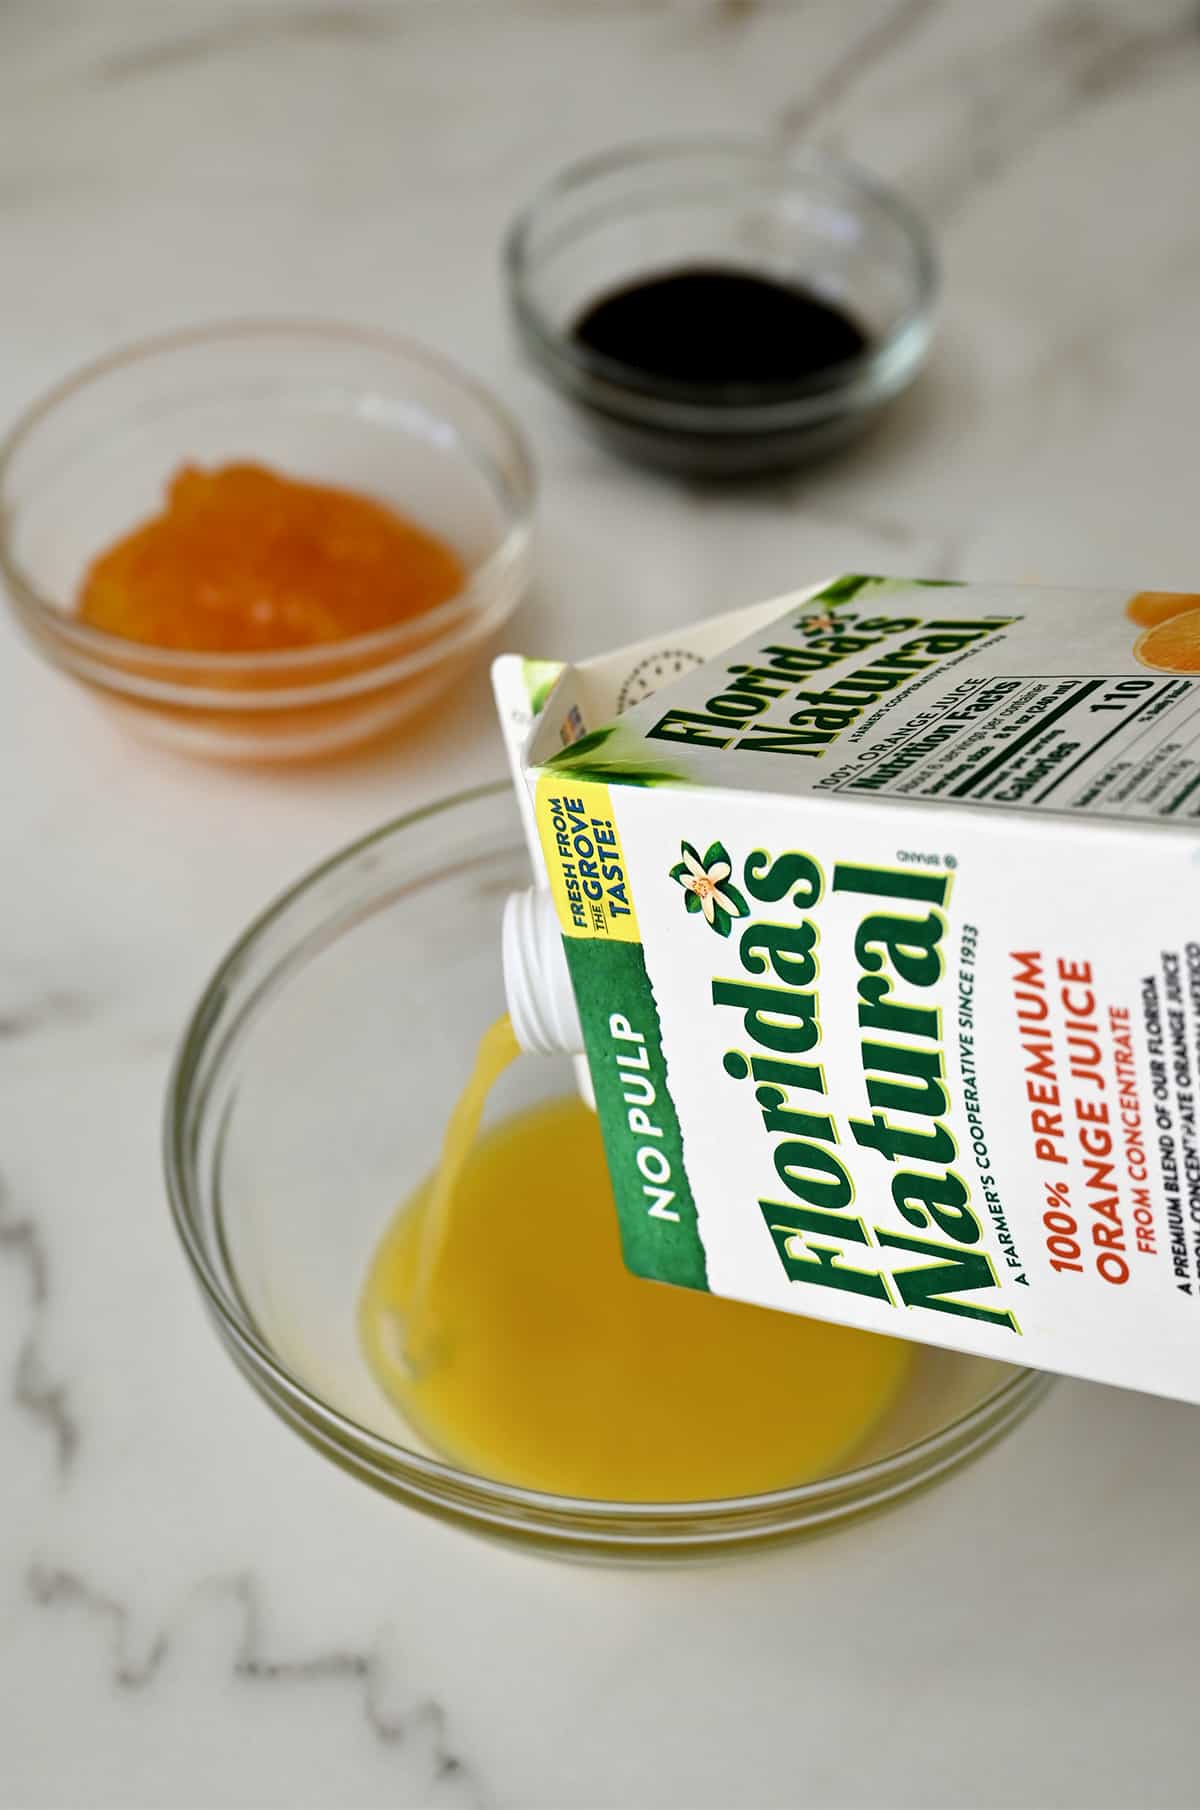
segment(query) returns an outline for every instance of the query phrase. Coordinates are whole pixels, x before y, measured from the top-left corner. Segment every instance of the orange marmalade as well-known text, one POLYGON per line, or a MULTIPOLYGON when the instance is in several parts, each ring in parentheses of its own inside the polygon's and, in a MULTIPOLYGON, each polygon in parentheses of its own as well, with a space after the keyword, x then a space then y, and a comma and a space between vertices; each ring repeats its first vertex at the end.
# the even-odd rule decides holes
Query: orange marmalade
POLYGON ((79 618, 98 629, 155 647, 206 652, 262 652, 327 644, 388 628, 420 615, 454 595, 464 583, 464 565, 449 545, 379 502, 347 490, 289 478, 252 463, 236 463, 209 470, 184 465, 169 483, 164 509, 97 556, 83 578, 77 602, 79 618))

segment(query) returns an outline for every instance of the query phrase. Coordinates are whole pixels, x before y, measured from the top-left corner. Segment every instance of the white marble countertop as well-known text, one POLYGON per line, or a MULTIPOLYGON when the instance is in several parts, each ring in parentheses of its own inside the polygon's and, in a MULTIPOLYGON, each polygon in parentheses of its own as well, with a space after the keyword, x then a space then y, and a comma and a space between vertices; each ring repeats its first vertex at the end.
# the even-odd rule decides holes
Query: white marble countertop
MULTIPOLYGON (((0 413, 6 416, 78 361, 148 329, 256 311, 340 316, 425 337, 491 381, 527 422, 544 474, 540 579, 510 641, 538 651, 582 653, 841 568, 1197 588, 1200 257, 1196 180, 1200 23, 1194 0, 779 0, 205 4, 197 0, 10 0, 0 11, 0 413), (759 127, 851 151, 926 208, 945 253, 945 311, 929 377, 871 441, 833 466, 741 497, 708 498, 624 471, 590 449, 514 357, 499 300, 496 239, 534 182, 568 157, 649 131, 759 127)), ((157 1149, 165 1066, 180 1024, 217 956, 254 911, 289 878, 386 815, 501 767, 483 683, 444 732, 359 765, 269 779, 153 758, 18 642, 6 621, 0 667, 0 1064, 0 1802, 5 1806, 1183 1806, 1197 1801, 1193 1705, 1200 1648, 1200 1417, 1183 1407, 1067 1383, 1005 1446, 914 1505, 826 1541, 700 1571, 579 1569, 498 1548, 406 1512, 332 1470, 263 1409, 216 1346, 168 1222, 157 1149)))

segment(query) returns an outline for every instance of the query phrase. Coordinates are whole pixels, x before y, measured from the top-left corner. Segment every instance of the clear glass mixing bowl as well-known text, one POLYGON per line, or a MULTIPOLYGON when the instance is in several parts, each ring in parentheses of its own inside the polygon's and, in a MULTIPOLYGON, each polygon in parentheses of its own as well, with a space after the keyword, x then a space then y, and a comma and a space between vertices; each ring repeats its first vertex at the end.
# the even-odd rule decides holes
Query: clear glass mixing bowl
MULTIPOLYGON (((918 1352, 915 1380, 848 1469, 783 1490, 739 1499, 627 1504, 542 1494, 462 1470, 429 1449, 375 1384, 356 1341, 356 1304, 369 1259, 394 1208, 432 1168, 449 1110, 468 1074, 479 1035, 504 1009, 498 951, 504 896, 529 882, 528 862, 511 788, 503 784, 469 792, 401 819, 353 845, 300 882, 252 925, 212 979, 185 1034, 169 1087, 165 1127, 167 1180, 176 1223, 220 1337, 235 1361, 281 1417, 342 1467, 403 1502, 486 1531, 585 1556, 634 1559, 698 1555, 817 1531, 900 1500, 975 1456, 1014 1426, 1045 1393, 1049 1378, 994 1362, 929 1349, 918 1352)), ((568 1062, 529 1057, 512 1068, 491 1103, 496 1115, 572 1088, 568 1062)))

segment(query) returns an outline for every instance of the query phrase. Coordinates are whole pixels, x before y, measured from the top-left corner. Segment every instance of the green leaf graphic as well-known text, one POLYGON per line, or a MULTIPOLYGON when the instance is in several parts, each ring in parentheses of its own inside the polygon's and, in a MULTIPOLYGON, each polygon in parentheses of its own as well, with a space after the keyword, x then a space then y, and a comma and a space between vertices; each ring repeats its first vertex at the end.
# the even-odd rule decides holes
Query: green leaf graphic
POLYGON ((615 732, 615 725, 611 725, 586 734, 570 745, 551 756, 545 764, 549 767, 559 768, 572 765, 582 756, 586 757, 606 743, 615 732))
POLYGON ((892 578, 875 575, 845 574, 837 578, 807 601, 806 608, 819 602, 835 607, 849 601, 867 589, 901 591, 916 587, 938 588, 961 587, 964 581, 944 579, 892 578))
POLYGON ((738 917, 744 917, 749 915, 749 909, 746 899, 740 890, 728 880, 720 882, 720 892, 735 905, 738 917))
POLYGON ((868 585, 882 581, 869 575, 853 574, 846 574, 834 580, 814 596, 806 601, 806 608, 817 602, 838 605, 849 601, 868 585))
POLYGON ((683 776, 666 769, 641 768, 635 765, 618 762, 584 762, 558 769, 568 777, 599 784, 632 786, 650 788, 667 785, 680 785, 689 783, 683 776))
POLYGON ((534 715, 540 714, 558 678, 564 669, 562 662, 527 659, 522 659, 522 670, 530 708, 534 715))
POLYGON ((546 764, 547 769, 586 781, 638 786, 681 785, 691 783, 685 775, 663 763, 646 759, 637 744, 632 744, 637 754, 623 757, 616 751, 620 746, 619 725, 613 724, 592 732, 550 757, 546 764))

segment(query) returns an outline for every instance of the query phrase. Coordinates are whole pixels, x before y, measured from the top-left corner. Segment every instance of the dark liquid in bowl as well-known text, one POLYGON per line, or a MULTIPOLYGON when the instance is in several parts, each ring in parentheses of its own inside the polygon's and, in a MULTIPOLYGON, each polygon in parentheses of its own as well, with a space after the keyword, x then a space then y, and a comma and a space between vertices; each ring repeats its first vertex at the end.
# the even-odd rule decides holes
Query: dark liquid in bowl
POLYGON ((741 270, 699 265, 645 278, 599 297, 580 314, 570 332, 575 345, 624 371, 597 375, 595 391, 576 393, 600 437, 625 456, 692 475, 735 476, 792 465, 841 443, 858 423, 832 384, 826 410, 810 411, 802 424, 721 422, 719 411, 786 399, 791 388, 799 394, 870 350, 870 337, 850 314, 802 287, 741 270), (681 395, 711 411, 710 419, 691 425, 652 420, 654 397, 678 400, 681 395), (622 382, 630 400, 628 409, 622 406, 622 382))
POLYGON ((728 390, 807 384, 831 368, 865 353, 869 342, 861 327, 842 309, 801 288, 751 273, 699 266, 645 279, 605 295, 589 305, 574 325, 573 337, 580 345, 653 381, 699 389, 728 390))

